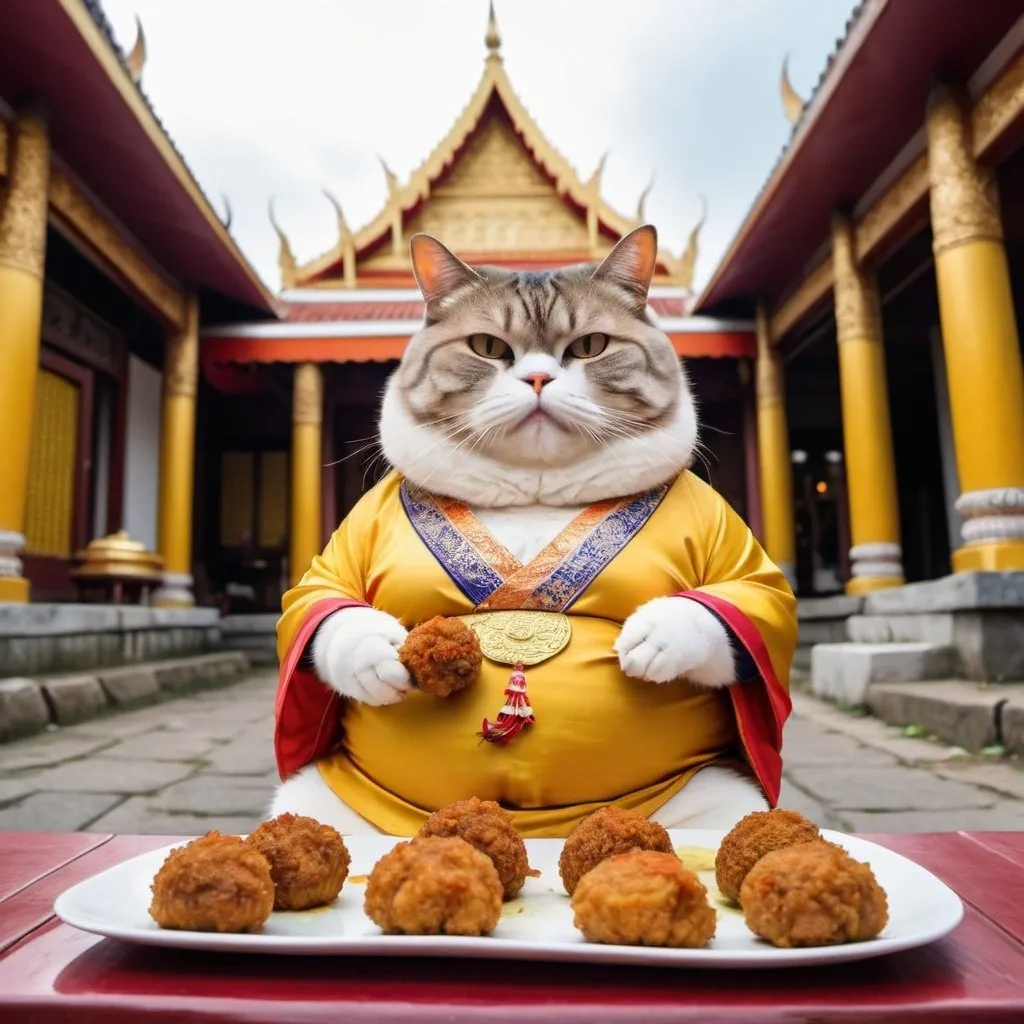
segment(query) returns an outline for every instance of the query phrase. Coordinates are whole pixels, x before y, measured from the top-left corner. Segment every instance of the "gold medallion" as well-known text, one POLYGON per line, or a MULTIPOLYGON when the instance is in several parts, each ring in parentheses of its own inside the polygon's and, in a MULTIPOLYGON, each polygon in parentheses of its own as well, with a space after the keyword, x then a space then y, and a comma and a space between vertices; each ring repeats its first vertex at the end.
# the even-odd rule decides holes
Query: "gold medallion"
POLYGON ((523 610, 508 610, 473 614, 460 618, 477 634, 483 654, 490 660, 500 664, 528 666, 540 664, 561 652, 570 642, 572 631, 569 617, 559 612, 523 610))

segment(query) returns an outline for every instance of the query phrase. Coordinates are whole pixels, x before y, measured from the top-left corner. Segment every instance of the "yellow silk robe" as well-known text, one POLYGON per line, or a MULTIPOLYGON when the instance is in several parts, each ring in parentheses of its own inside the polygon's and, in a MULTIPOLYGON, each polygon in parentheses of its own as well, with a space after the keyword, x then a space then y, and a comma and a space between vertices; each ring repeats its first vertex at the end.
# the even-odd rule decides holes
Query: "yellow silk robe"
MULTIPOLYGON (((282 665, 275 743, 282 777, 315 760, 326 783, 348 806, 388 834, 413 835, 433 809, 470 796, 495 800, 511 810, 524 836, 565 836, 580 819, 608 802, 649 815, 682 788, 698 769, 724 757, 746 756, 773 803, 777 797, 782 724, 789 710, 788 677, 796 636, 795 600, 784 576, 767 557, 741 519, 715 491, 687 471, 654 502, 648 519, 567 608, 573 635, 563 652, 526 670, 529 699, 537 721, 505 747, 480 741, 481 723, 502 708, 510 668, 486 660, 478 682, 461 692, 443 699, 412 690, 401 704, 376 707, 338 698, 313 676, 303 655, 319 622, 335 609, 359 602, 389 613, 409 628, 434 616, 469 615, 482 603, 459 587, 410 520, 398 474, 387 477, 358 503, 298 584, 284 596, 277 648, 282 665), (750 676, 725 689, 705 689, 684 681, 658 685, 624 676, 612 647, 625 620, 648 600, 678 594, 698 600, 727 624, 750 676)), ((447 502, 478 547, 496 546, 499 561, 513 559, 462 506, 447 502)), ((456 558, 444 537, 435 549, 444 560, 456 558)))

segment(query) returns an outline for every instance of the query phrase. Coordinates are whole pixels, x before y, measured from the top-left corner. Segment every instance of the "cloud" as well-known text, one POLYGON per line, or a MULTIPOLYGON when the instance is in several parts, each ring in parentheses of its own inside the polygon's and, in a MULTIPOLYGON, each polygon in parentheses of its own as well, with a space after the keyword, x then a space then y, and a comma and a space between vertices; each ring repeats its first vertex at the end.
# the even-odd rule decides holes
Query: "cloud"
MULTIPOLYGON (((384 203, 385 187, 378 154, 403 178, 429 153, 462 111, 482 73, 487 0, 380 0, 290 0, 103 0, 121 46, 131 48, 136 12, 143 21, 149 51, 142 87, 217 208, 226 193, 233 209, 233 233, 263 278, 277 289, 277 243, 265 214, 271 194, 300 262, 325 251, 335 241, 335 218, 320 189, 327 186, 339 197, 353 226, 368 222, 384 203)), ((646 208, 667 246, 679 253, 700 210, 698 195, 706 196, 710 209, 697 270, 698 285, 707 279, 731 240, 789 135, 776 88, 782 57, 791 52, 791 77, 801 94, 808 95, 853 5, 849 0, 497 0, 505 64, 521 99, 552 143, 585 178, 609 149, 603 192, 612 205, 630 215, 653 170, 658 178, 646 208)))

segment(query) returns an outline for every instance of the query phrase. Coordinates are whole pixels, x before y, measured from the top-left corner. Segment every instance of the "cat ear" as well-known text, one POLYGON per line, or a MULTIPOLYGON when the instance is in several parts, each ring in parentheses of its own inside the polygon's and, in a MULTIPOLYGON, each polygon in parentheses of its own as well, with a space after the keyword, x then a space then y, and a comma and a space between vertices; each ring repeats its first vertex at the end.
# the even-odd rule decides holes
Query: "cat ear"
POLYGON ((427 234, 420 233, 413 236, 410 241, 410 251, 414 275, 425 300, 429 305, 449 295, 461 286, 478 283, 482 280, 478 274, 454 255, 438 240, 427 234))
POLYGON ((619 241, 594 272, 593 279, 608 281, 626 290, 635 301, 638 311, 642 312, 646 307, 649 288, 656 267, 658 247, 656 229, 651 225, 644 225, 633 230, 619 241))

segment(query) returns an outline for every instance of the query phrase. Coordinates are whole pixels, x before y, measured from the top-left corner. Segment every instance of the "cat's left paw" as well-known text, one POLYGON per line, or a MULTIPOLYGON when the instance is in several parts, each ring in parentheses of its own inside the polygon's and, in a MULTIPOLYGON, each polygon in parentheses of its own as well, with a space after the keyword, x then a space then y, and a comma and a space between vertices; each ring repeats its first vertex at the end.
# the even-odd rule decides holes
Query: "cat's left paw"
POLYGON ((716 616, 697 602, 682 597, 657 598, 641 607, 625 622, 614 648, 624 673, 631 677, 655 683, 664 683, 684 678, 704 686, 726 686, 735 681, 735 658, 728 633, 716 616))

